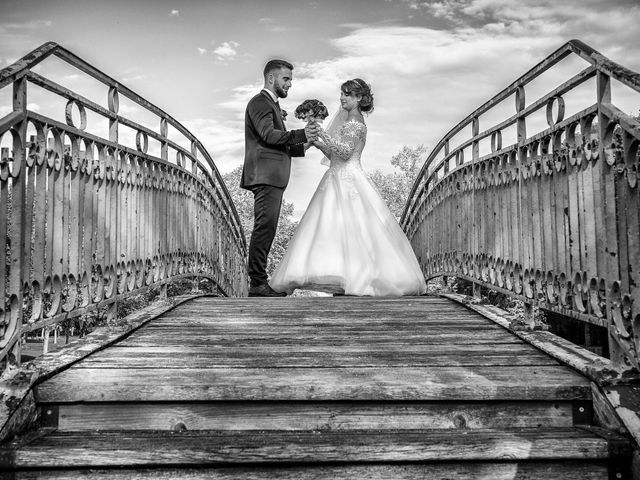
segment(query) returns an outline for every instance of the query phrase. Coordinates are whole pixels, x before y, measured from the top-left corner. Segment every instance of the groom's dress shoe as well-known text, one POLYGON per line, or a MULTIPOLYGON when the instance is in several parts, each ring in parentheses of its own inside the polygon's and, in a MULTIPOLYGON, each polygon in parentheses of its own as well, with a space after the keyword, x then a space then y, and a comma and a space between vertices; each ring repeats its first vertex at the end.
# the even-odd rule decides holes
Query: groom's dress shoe
POLYGON ((287 294, 284 292, 277 292, 271 288, 268 284, 264 284, 256 286, 250 286, 248 296, 251 297, 285 297, 287 294))

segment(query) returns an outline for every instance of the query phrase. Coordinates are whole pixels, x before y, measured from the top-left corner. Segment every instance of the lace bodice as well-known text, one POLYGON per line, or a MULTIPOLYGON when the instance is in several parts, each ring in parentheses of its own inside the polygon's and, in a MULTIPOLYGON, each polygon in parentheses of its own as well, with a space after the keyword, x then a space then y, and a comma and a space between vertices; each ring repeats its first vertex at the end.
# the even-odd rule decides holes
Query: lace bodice
POLYGON ((330 159, 331 161, 331 168, 338 168, 346 166, 351 166, 360 167, 360 158, 366 142, 367 129, 366 125, 355 120, 349 120, 342 125, 336 136, 331 136, 324 132, 320 135, 321 140, 329 146, 331 151, 330 159))

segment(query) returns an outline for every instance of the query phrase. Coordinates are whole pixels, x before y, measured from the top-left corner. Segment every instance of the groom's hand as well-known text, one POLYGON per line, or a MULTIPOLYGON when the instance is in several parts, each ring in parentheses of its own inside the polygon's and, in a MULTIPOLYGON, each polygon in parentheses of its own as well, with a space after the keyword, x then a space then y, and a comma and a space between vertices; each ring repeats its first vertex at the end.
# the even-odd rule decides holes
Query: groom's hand
POLYGON ((304 129, 306 138, 308 142, 312 142, 316 140, 317 140, 318 137, 320 132, 320 129, 318 124, 314 122, 311 122, 306 125, 304 129))

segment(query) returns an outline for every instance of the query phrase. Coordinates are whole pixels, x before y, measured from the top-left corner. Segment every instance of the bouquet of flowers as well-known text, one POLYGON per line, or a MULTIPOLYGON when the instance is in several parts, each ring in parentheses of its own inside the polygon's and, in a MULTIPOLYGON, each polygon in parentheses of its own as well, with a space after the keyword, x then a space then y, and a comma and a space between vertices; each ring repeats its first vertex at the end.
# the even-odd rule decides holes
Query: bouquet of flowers
POLYGON ((322 122, 329 114, 325 105, 320 101, 316 99, 307 99, 295 109, 295 117, 308 122, 313 121, 322 122))

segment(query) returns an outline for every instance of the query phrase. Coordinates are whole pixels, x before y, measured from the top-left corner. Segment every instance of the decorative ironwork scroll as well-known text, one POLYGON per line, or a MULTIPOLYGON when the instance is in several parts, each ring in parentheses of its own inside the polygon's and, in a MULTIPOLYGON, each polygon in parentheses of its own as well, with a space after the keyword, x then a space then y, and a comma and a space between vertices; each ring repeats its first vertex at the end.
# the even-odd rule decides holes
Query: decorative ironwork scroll
POLYGON ((0 359, 16 360, 21 334, 51 325, 105 306, 114 307, 120 298, 183 277, 210 278, 225 295, 244 296, 247 289, 246 246, 239 218, 222 178, 209 154, 195 136, 168 114, 56 43, 47 43, 0 72, 0 88, 13 88, 13 110, 0 119, 0 139, 10 139, 0 158, 0 259, 0 359), (32 71, 34 67, 50 56, 56 57, 104 87, 105 107, 32 71), (31 110, 28 105, 32 84, 65 103, 64 123, 31 110), (119 112, 121 95, 158 121, 156 129, 138 124, 119 112), (88 110, 101 122, 108 122, 108 139, 87 132, 88 110), (134 132, 136 148, 126 147, 119 139, 123 126, 134 132), (161 145, 157 157, 148 153, 149 138, 161 145), (168 138, 169 128, 178 138, 168 138))
POLYGON ((559 49, 459 123, 439 142, 427 159, 413 188, 402 218, 402 224, 428 278, 446 275, 457 276, 519 298, 531 304, 609 329, 611 359, 621 370, 638 369, 640 346, 640 248, 639 167, 640 123, 612 104, 612 82, 634 94, 640 91, 640 75, 609 60, 580 41, 572 40, 559 49), (586 68, 529 104, 525 103, 525 90, 531 83, 567 57, 583 58, 586 68), (515 114, 481 131, 482 118, 510 97, 515 101, 515 114), (565 100, 579 89, 589 88, 589 106, 566 118, 565 100), (532 135, 526 129, 535 113, 546 116, 547 125, 532 135), (503 133, 511 128, 515 132, 513 144, 503 145, 503 133), (481 142, 490 143, 490 152, 480 155, 481 142), (452 147, 454 137, 460 143, 452 147))

